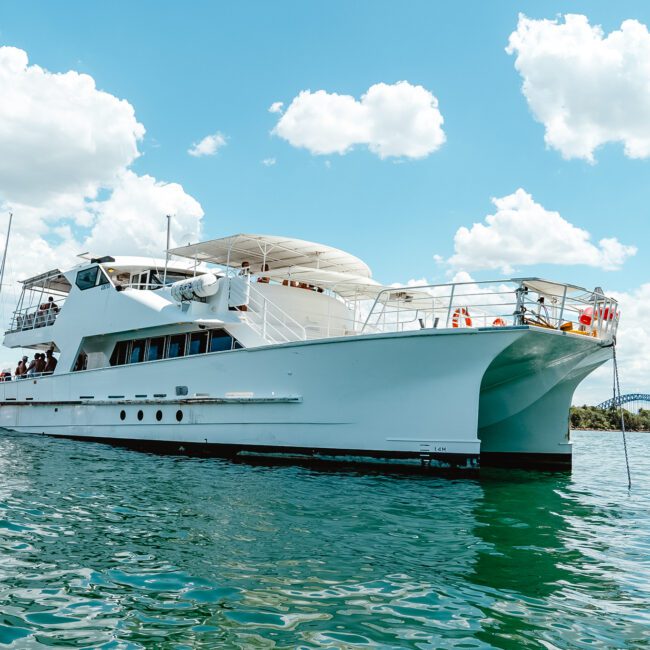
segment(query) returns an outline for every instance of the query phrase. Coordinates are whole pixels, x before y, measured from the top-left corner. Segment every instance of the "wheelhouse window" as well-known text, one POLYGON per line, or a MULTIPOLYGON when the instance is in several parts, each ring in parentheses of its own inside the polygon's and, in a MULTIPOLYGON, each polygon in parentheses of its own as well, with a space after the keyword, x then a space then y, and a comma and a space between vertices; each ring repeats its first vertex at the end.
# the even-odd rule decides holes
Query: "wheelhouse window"
POLYGON ((110 283, 110 281, 108 277, 99 266, 94 266, 87 269, 84 269, 78 272, 75 281, 76 286, 82 291, 110 283))
POLYGON ((154 361, 164 358, 165 337, 157 337, 149 339, 146 357, 146 361, 154 361))
POLYGON ((174 358, 184 356, 185 354, 186 334, 180 335, 174 335, 169 337, 169 340, 167 356, 169 358, 174 358))
POLYGON ((140 339, 132 342, 132 344, 129 356, 129 363, 141 363, 144 359, 144 355, 146 343, 146 339, 140 339))
POLYGON ((77 273, 75 284, 81 290, 86 290, 95 287, 99 271, 99 266, 94 266, 87 269, 82 270, 77 273))

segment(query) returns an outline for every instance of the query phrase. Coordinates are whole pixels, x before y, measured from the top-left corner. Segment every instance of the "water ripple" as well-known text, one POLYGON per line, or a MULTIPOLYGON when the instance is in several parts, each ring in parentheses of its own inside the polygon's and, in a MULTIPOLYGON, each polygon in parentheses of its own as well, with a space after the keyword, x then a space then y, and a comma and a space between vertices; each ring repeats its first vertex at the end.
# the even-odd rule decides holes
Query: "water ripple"
POLYGON ((0 643, 17 648, 103 648, 107 650, 210 648, 637 648, 650 646, 650 435, 633 434, 630 440, 634 485, 628 493, 619 438, 614 434, 577 433, 573 475, 488 471, 478 481, 348 470, 323 471, 293 466, 272 467, 141 454, 99 445, 4 433, 0 438, 0 643))

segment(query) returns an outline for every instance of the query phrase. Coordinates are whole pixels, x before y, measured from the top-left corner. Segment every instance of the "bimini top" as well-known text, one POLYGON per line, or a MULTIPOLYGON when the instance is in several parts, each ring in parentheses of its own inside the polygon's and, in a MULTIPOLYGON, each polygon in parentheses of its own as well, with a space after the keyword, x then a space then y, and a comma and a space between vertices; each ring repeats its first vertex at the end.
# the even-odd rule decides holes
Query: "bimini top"
POLYGON ((367 278, 371 277, 371 270, 362 260, 341 250, 325 245, 298 239, 275 236, 248 234, 239 234, 227 237, 171 249, 171 254, 230 267, 241 267, 243 262, 249 262, 252 272, 261 273, 263 265, 267 264, 270 271, 298 266, 340 273, 347 273, 367 278))

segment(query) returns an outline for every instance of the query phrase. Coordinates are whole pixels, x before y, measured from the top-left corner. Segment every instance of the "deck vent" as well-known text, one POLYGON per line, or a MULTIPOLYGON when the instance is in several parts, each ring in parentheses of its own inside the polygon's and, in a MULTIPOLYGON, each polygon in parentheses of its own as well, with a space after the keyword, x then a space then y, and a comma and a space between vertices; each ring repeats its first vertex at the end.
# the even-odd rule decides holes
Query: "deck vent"
POLYGON ((176 385, 175 390, 177 396, 184 396, 188 395, 188 387, 186 386, 177 386, 176 385))

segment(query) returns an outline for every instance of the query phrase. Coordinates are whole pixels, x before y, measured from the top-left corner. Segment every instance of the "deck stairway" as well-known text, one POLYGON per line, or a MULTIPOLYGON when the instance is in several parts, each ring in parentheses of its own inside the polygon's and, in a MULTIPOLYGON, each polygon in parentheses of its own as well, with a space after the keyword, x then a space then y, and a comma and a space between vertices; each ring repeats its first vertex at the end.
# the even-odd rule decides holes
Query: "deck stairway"
POLYGON ((298 341, 307 339, 306 329, 294 318, 265 296, 251 283, 247 310, 244 314, 247 322, 261 337, 270 343, 274 344, 298 341))

